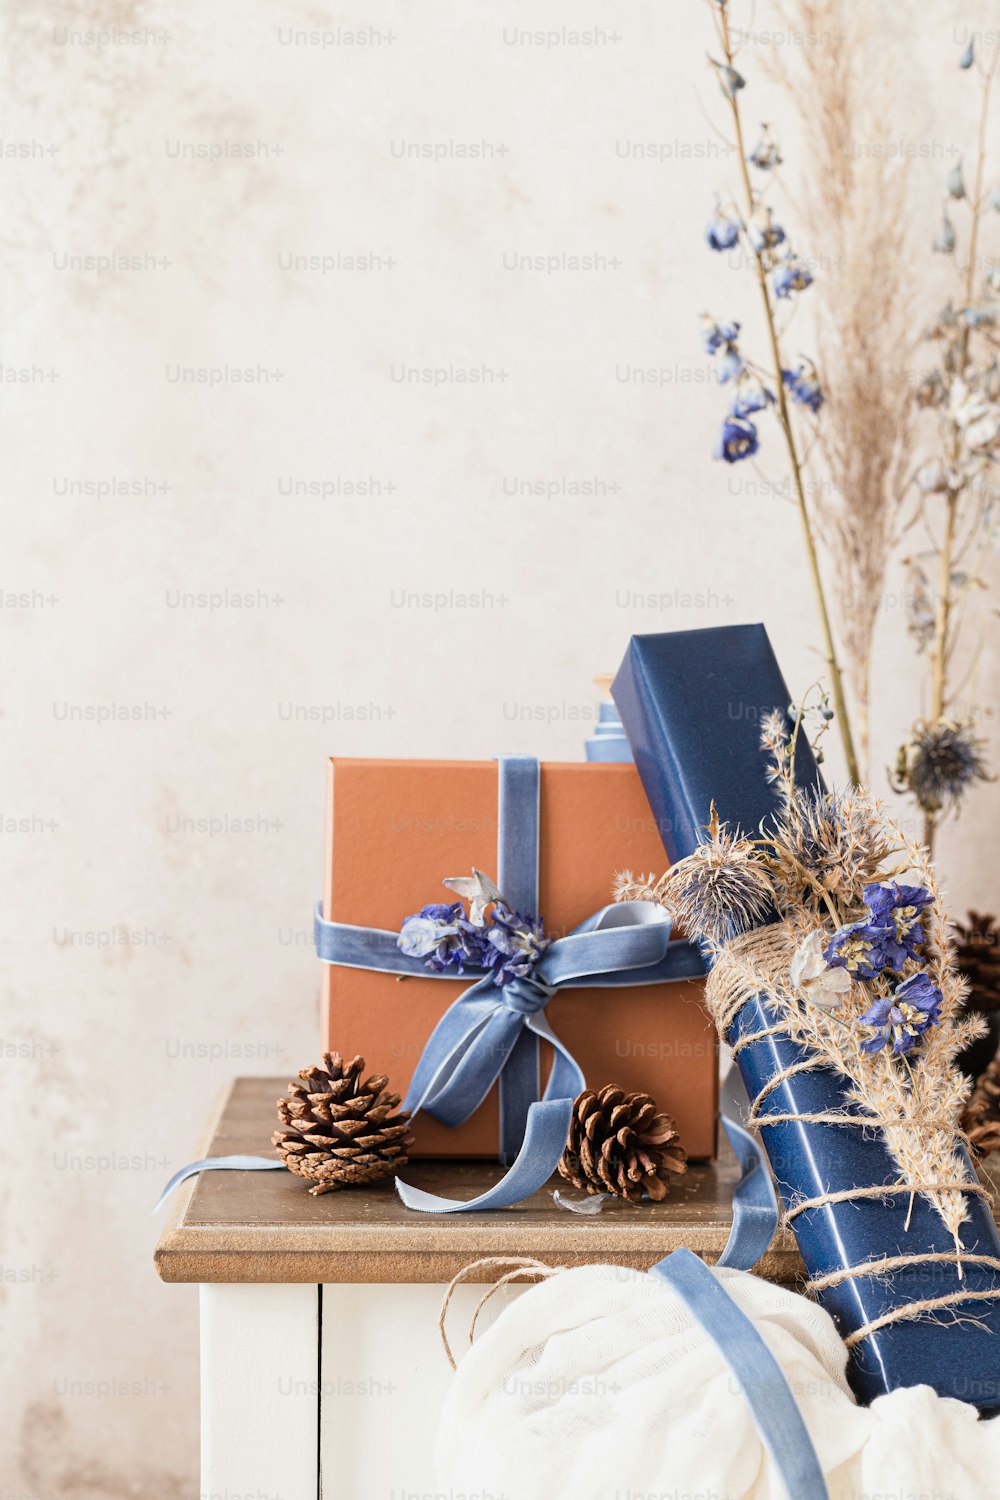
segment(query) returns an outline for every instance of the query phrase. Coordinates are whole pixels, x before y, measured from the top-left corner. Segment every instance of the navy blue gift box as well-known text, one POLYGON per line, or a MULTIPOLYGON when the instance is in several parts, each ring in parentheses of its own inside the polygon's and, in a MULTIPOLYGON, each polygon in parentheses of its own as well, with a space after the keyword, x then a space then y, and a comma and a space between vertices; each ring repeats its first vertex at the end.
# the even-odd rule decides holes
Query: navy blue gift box
MULTIPOLYGON (((635 636, 612 689, 646 794, 672 864, 694 851, 715 802, 720 819, 747 832, 755 831, 776 806, 760 744, 760 721, 775 708, 786 713, 790 697, 762 624, 635 636)), ((815 1293, 851 1347, 850 1381, 865 1401, 898 1387, 921 1384, 989 1410, 1000 1406, 1000 1269, 964 1258, 962 1282, 953 1260, 921 1261, 877 1274, 849 1275, 815 1293), (948 1296, 958 1291, 986 1294, 953 1307, 877 1326, 852 1344, 851 1337, 910 1304, 948 1296)), ((843 1077, 819 1067, 784 1080, 761 1103, 761 1134, 785 1207, 840 1191, 899 1183, 899 1170, 876 1131, 795 1120, 767 1125, 766 1116, 820 1114, 843 1107, 843 1077)), ((954 1241, 930 1202, 904 1195, 830 1202, 797 1213, 791 1223, 811 1282, 885 1258, 954 1252, 954 1241)), ((740 1048, 737 1061, 751 1098, 805 1054, 792 1041, 772 1036, 740 1048)), ((971 1193, 961 1239, 964 1257, 981 1256, 1000 1263, 1000 1241, 989 1204, 971 1193)), ((762 996, 741 1006, 728 1035, 731 1042, 763 1030, 775 1020, 762 996)), ((810 749, 802 743, 795 759, 799 785, 821 780, 810 749)), ((960 1162, 975 1183, 973 1165, 961 1150, 960 1162)))

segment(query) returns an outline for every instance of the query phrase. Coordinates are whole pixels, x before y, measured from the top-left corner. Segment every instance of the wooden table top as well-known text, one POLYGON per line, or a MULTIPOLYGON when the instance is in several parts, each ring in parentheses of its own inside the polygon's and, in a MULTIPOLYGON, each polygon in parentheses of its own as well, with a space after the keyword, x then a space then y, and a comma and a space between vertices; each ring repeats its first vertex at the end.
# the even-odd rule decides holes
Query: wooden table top
MULTIPOLYGON (((732 1192, 740 1173, 726 1142, 716 1164, 691 1166, 663 1204, 611 1202, 597 1215, 585 1217, 558 1207, 551 1196, 558 1179, 511 1209, 467 1215, 428 1215, 405 1209, 389 1181, 312 1198, 305 1182, 288 1172, 207 1171, 179 1187, 154 1256, 158 1274, 167 1282, 443 1283, 480 1256, 532 1256, 559 1267, 601 1262, 645 1270, 672 1250, 685 1245, 711 1263, 720 1255, 729 1234, 732 1192)), ((198 1155, 273 1154, 269 1138, 276 1125, 275 1102, 285 1089, 286 1079, 239 1078, 234 1082, 198 1155)), ((473 1197, 498 1179, 504 1169, 485 1161, 412 1161, 403 1171, 408 1182, 453 1197, 473 1197)), ((782 1229, 756 1270, 774 1281, 793 1282, 804 1272, 791 1233, 782 1229)), ((468 1279, 490 1281, 496 1274, 488 1269, 468 1279)), ((569 1185, 560 1183, 570 1197, 580 1196, 569 1185)))

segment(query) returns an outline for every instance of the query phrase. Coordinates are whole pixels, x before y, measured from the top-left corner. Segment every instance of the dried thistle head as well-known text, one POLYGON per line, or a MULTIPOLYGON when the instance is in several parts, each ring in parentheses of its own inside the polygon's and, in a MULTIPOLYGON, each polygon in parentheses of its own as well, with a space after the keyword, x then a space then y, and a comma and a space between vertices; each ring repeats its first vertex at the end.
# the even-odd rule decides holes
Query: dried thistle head
POLYGON ((615 874, 613 882, 613 898, 615 902, 638 901, 660 902, 663 877, 657 877, 651 872, 647 875, 633 875, 632 871, 626 869, 615 874))
POLYGON ((984 754, 984 742, 977 737, 971 722, 942 718, 932 722, 920 721, 914 727, 911 742, 901 750, 896 773, 896 790, 909 790, 924 813, 935 814, 949 810, 958 811, 963 798, 973 782, 991 780, 984 754))
POLYGON ((802 905, 811 910, 823 908, 825 892, 845 914, 861 903, 864 886, 880 878, 888 861, 899 852, 899 842, 874 798, 862 791, 830 792, 817 787, 795 788, 789 803, 777 814, 769 831, 768 866, 779 905, 783 911, 802 905))
POLYGON ((713 803, 707 836, 695 851, 670 869, 659 884, 661 900, 689 933, 719 944, 761 923, 772 906, 774 894, 767 872, 750 840, 721 824, 713 803))

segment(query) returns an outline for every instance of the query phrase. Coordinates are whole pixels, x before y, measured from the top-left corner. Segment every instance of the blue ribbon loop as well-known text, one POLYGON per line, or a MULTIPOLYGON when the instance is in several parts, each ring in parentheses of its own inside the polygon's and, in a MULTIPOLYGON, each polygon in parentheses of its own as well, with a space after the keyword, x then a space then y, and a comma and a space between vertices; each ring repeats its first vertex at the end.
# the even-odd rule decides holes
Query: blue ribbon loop
POLYGON ((750 1270, 769 1248, 778 1225, 779 1208, 773 1179, 759 1141, 745 1129, 741 1121, 747 1117, 749 1103, 739 1070, 732 1066, 722 1087, 720 1101, 720 1118, 741 1168, 741 1177, 733 1196, 733 1219, 727 1243, 716 1264, 741 1270, 750 1270))
MULTIPOLYGON (((475 980, 444 1013, 424 1047, 403 1105, 414 1115, 423 1109, 452 1128, 466 1122, 498 1082, 500 1098, 500 1159, 512 1170, 489 1191, 466 1203, 426 1193, 397 1180, 397 1188, 406 1206, 426 1212, 462 1212, 511 1206, 542 1186, 556 1168, 567 1138, 573 1101, 587 1085, 581 1069, 543 1014, 550 998, 562 988, 626 987, 700 977, 706 972, 703 958, 692 944, 671 940, 671 922, 666 912, 651 902, 607 905, 547 949, 530 976, 498 987, 490 974, 469 970, 475 980), (549 1042, 555 1057, 544 1093, 539 1101, 539 1040, 549 1042)), ((512 909, 533 914, 538 910, 540 770, 533 756, 500 757, 498 781, 498 885, 512 909)), ((316 953, 330 964, 429 977, 422 959, 409 958, 400 952, 396 933, 326 921, 317 906, 315 920, 316 953)), ((431 977, 453 980, 458 976, 446 971, 431 977)))

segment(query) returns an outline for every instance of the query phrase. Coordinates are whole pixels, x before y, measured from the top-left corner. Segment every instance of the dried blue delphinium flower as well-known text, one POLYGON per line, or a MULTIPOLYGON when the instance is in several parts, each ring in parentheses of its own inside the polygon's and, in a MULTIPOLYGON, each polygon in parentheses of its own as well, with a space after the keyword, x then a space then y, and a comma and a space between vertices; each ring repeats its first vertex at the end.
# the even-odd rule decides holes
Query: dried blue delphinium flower
POLYGON ((785 241, 785 232, 782 226, 774 220, 770 207, 758 207, 752 215, 748 228, 748 234, 753 249, 759 256, 768 250, 773 249, 785 241))
POLYGON ((951 418, 960 435, 964 447, 974 454, 987 454, 995 445, 1000 437, 1000 413, 982 390, 955 376, 952 381, 949 397, 949 409, 951 418))
POLYGON ((406 956, 426 959, 427 967, 437 971, 454 966, 460 971, 467 955, 461 923, 465 916, 462 904, 458 902, 453 904, 433 903, 423 906, 419 913, 406 917, 396 943, 406 956))
POLYGON ((876 1035, 862 1044, 866 1053, 876 1053, 891 1042, 894 1053, 907 1053, 920 1037, 931 1025, 939 1023, 943 995, 925 972, 911 975, 891 994, 877 998, 869 1008, 858 1019, 859 1024, 875 1029, 876 1035))
POLYGON ((759 441, 756 427, 747 419, 735 416, 728 416, 724 421, 713 450, 713 456, 729 463, 734 463, 750 457, 758 451, 759 441))
POLYGON ((900 974, 908 960, 916 959, 925 938, 922 913, 933 901, 931 893, 922 887, 902 886, 894 882, 879 882, 866 885, 863 897, 868 914, 864 919, 843 926, 835 932, 823 953, 830 966, 843 967, 862 980, 871 980, 885 973, 900 974))
POLYGON ((763 383, 758 376, 745 369, 738 376, 730 409, 730 414, 735 417, 746 418, 774 403, 776 397, 763 383))
POLYGON ((976 736, 971 722, 943 718, 934 722, 920 721, 915 725, 912 741, 901 749, 894 780, 894 789, 910 791, 923 811, 932 815, 951 809, 957 811, 963 797, 974 781, 991 781, 983 751, 983 741, 976 736))
POLYGON ((519 978, 528 977, 549 945, 540 918, 512 911, 494 882, 475 868, 471 876, 449 878, 443 882, 471 903, 468 917, 462 902, 429 904, 404 921, 396 944, 406 955, 425 959, 425 966, 433 972, 451 969, 462 975, 466 965, 487 971, 499 987, 519 978))
POLYGON ((753 150, 748 156, 748 161, 761 171, 772 171, 781 165, 783 160, 778 145, 771 135, 768 126, 765 122, 761 128, 761 136, 753 150))
POLYGON ((806 290, 813 282, 812 273, 802 259, 789 251, 772 273, 772 286, 776 297, 783 299, 789 297, 792 293, 806 290))
POLYGON ((806 406, 815 414, 823 403, 824 397, 817 373, 811 361, 803 360, 795 370, 782 369, 782 381, 789 393, 796 402, 806 406))
POLYGON ((707 353, 714 354, 721 348, 726 345, 735 343, 740 330, 740 323, 736 321, 718 322, 705 312, 702 316, 702 337, 703 345, 707 353))
POLYGON ((719 356, 716 369, 719 383, 723 384, 733 381, 738 381, 744 372, 744 362, 738 348, 734 343, 724 347, 719 356))
POLYGON ((737 70, 726 64, 709 57, 709 61, 715 69, 722 90, 726 97, 732 99, 741 90, 745 87, 745 80, 737 70))
MULTIPOLYGON (((794 702, 788 705, 787 716, 791 723, 804 722, 812 718, 822 723, 829 723, 836 716, 830 704, 828 693, 822 689, 816 703, 810 703, 807 698, 801 705, 794 702)), ((800 375, 804 367, 800 366, 800 375)), ((790 383, 789 379, 785 381, 786 385, 790 383)), ((809 369, 813 368, 809 361, 809 369)), ((788 375, 789 371, 782 374, 788 375)))
POLYGON ((954 228, 946 212, 944 212, 939 228, 933 242, 932 249, 936 252, 949 254, 954 251, 956 244, 956 236, 954 228))
POLYGON ((995 187, 990 198, 990 206, 993 211, 1000 212, 1000 183, 995 187))
MULTIPOLYGON (((715 26, 723 63, 709 59, 719 78, 731 118, 730 138, 737 152, 740 182, 733 208, 740 221, 739 246, 752 248, 753 258, 745 257, 761 298, 770 358, 755 359, 749 346, 742 363, 770 381, 778 417, 778 437, 783 440, 789 462, 789 488, 797 504, 803 524, 825 653, 833 679, 832 691, 838 706, 838 727, 844 748, 849 779, 857 784, 860 778, 847 707, 847 696, 832 637, 831 614, 820 569, 815 564, 818 538, 805 491, 804 472, 809 453, 799 451, 798 419, 794 416, 782 379, 783 309, 793 296, 809 287, 814 275, 800 256, 780 251, 788 242, 784 226, 776 220, 757 174, 762 175, 768 188, 782 162, 782 153, 767 124, 762 124, 760 137, 750 152, 741 112, 744 81, 732 68, 739 50, 729 25, 728 6, 716 4, 715 26)), ((748 415, 771 404, 756 391, 748 395, 739 390, 713 449, 715 457, 730 464, 740 461, 758 451, 758 434, 748 415)), ((814 411, 823 398, 817 381, 801 386, 800 400, 814 411)), ((727 242, 731 229, 718 230, 713 222, 709 229, 709 244, 716 249, 727 242)))
MULTIPOLYGON (((1000 373, 993 370, 1000 317, 1000 276, 992 264, 980 280, 975 252, 987 197, 980 191, 985 172, 992 68, 980 69, 980 125, 969 175, 976 187, 970 198, 961 157, 946 171, 944 201, 933 250, 955 257, 958 236, 950 216, 960 202, 969 249, 965 265, 955 265, 957 291, 924 334, 939 345, 934 367, 917 389, 916 405, 937 415, 938 439, 932 451, 918 457, 915 467, 920 517, 930 536, 931 552, 905 560, 916 589, 914 606, 907 600, 908 625, 919 649, 928 655, 930 714, 913 726, 899 751, 891 782, 895 791, 911 795, 924 814, 923 841, 932 852, 939 819, 946 811, 957 810, 974 781, 989 780, 982 744, 973 731, 971 710, 958 719, 947 712, 957 697, 951 680, 962 630, 961 607, 972 588, 985 587, 963 560, 990 542, 990 507, 987 499, 1000 450, 1000 373)), ((963 68, 971 68, 976 54, 971 35, 960 59, 963 68)), ((995 205, 1000 208, 1000 190, 995 191, 995 205)))
POLYGON ((705 235, 706 241, 710 248, 716 251, 727 251, 738 243, 740 223, 717 207, 706 227, 705 235))
POLYGON ((860 980, 873 980, 892 967, 886 945, 893 941, 891 928, 867 918, 843 926, 836 931, 825 947, 823 955, 830 967, 841 967, 860 980))
POLYGON ((875 922, 892 927, 900 951, 892 967, 899 969, 906 958, 915 959, 926 938, 923 922, 923 912, 934 903, 932 893, 923 887, 903 885, 890 881, 869 884, 864 891, 864 901, 875 922))
POLYGON ((717 379, 723 384, 739 378, 744 371, 744 363, 736 341, 740 326, 739 322, 717 323, 708 314, 704 314, 702 319, 703 327, 702 334, 704 347, 709 354, 718 356, 717 371, 717 379))
POLYGON ((484 963, 491 971, 495 983, 502 987, 517 978, 529 978, 551 941, 544 936, 543 924, 540 919, 526 914, 510 912, 504 905, 494 910, 488 936, 488 948, 484 963))
POLYGON ((971 36, 960 56, 958 64, 959 68, 963 70, 967 70, 972 67, 975 54, 975 38, 971 36))

